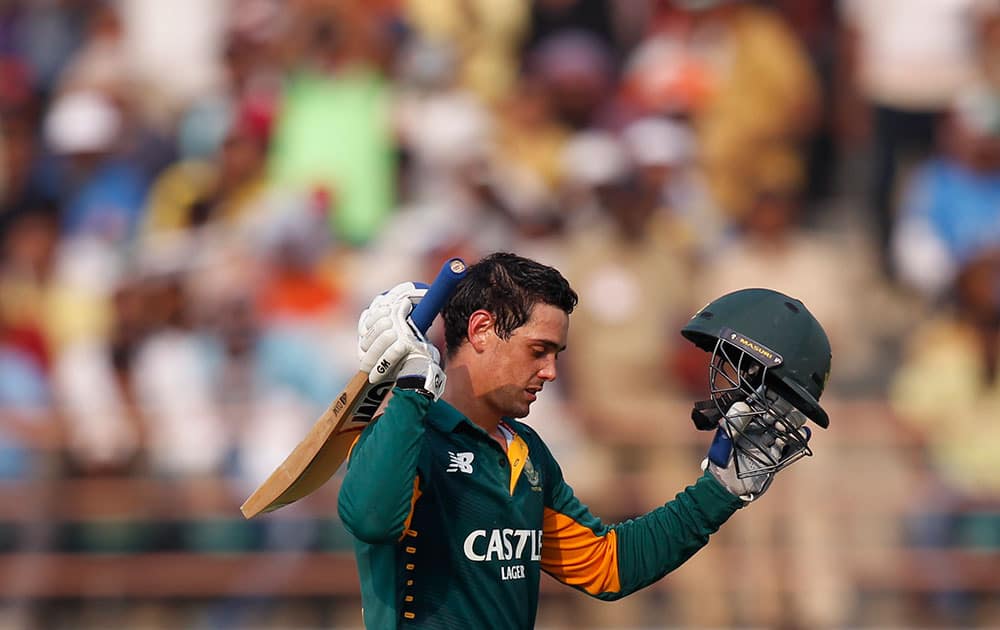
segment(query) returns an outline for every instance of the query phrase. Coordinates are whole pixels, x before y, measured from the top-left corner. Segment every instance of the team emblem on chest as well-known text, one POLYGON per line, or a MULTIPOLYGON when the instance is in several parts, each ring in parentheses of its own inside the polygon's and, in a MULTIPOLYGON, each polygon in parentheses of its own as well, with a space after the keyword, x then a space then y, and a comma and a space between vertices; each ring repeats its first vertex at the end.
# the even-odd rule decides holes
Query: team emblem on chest
POLYGON ((533 466, 529 456, 526 460, 523 471, 524 476, 532 487, 533 490, 540 491, 541 489, 539 484, 540 480, 539 474, 533 466))

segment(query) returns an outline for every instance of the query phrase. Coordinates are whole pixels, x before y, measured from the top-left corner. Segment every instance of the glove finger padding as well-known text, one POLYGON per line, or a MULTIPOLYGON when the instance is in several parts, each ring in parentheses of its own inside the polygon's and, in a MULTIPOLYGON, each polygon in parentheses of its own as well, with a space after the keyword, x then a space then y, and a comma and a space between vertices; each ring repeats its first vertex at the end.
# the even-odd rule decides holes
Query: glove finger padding
POLYGON ((371 348, 375 340, 383 333, 392 329, 391 314, 392 310, 389 304, 371 307, 363 312, 359 320, 358 331, 358 346, 359 360, 371 348))
POLYGON ((369 306, 362 312, 358 322, 359 348, 362 353, 369 348, 363 345, 365 338, 373 338, 372 332, 374 328, 382 323, 403 301, 409 301, 411 309, 417 305, 427 293, 427 287, 418 286, 411 282, 407 282, 397 285, 388 291, 375 297, 369 306))
POLYGON ((359 340, 358 355, 361 371, 370 372, 376 360, 391 347, 398 337, 393 328, 391 318, 386 318, 370 331, 369 335, 359 340))
POLYGON ((369 372, 369 383, 377 383, 395 380, 406 357, 413 353, 429 353, 423 347, 427 343, 421 333, 413 326, 408 317, 413 307, 409 299, 404 296, 387 310, 379 306, 375 313, 382 313, 379 318, 359 324, 359 330, 363 324, 367 334, 359 339, 360 370, 369 372))

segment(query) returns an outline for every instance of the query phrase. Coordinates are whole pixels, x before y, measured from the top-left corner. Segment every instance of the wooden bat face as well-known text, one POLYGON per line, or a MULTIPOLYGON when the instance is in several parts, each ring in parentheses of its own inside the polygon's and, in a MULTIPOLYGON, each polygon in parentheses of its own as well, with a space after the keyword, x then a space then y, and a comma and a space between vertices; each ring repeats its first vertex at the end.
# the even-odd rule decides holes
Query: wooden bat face
POLYGON ((371 416, 353 421, 355 412, 363 407, 373 414, 393 384, 385 383, 374 386, 368 383, 368 373, 358 372, 313 426, 307 435, 275 470, 248 498, 241 507, 241 512, 248 518, 280 508, 310 493, 328 480, 343 462, 354 439, 370 420, 371 416))

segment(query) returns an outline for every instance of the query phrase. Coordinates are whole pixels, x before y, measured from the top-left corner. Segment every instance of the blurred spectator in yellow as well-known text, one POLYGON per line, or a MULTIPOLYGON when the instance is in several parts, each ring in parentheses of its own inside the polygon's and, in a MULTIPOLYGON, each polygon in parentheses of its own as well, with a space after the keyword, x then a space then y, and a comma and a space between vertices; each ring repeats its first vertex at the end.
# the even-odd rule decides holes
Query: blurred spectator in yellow
POLYGON ((551 98, 545 86, 536 78, 526 74, 521 77, 516 91, 505 99, 495 112, 496 126, 496 152, 494 158, 510 180, 510 187, 532 188, 536 195, 549 203, 553 200, 561 184, 561 156, 569 135, 568 130, 555 118, 551 98))
MULTIPOLYGON (((18 127, 28 122, 27 113, 12 113, 2 119, 9 133, 5 134, 10 190, 15 197, 3 210, 4 257, 0 280, 0 313, 8 341, 34 357, 50 386, 53 405, 67 412, 69 449, 89 450, 89 438, 82 435, 109 437, 105 444, 129 444, 122 449, 133 453, 136 437, 130 427, 116 422, 117 413, 106 406, 88 404, 106 388, 115 389, 110 369, 101 371, 91 359, 102 355, 91 342, 107 334, 112 325, 107 272, 118 264, 113 253, 94 238, 67 238, 61 234, 60 223, 85 217, 60 216, 60 208, 44 196, 50 187, 46 168, 39 166, 34 129, 18 127), (88 428, 97 425, 110 428, 107 434, 88 428)), ((113 137, 117 119, 110 105, 78 92, 79 100, 60 100, 49 116, 49 130, 58 148, 90 152, 113 137)), ((94 216, 108 210, 109 225, 122 227, 131 219, 133 208, 120 210, 111 206, 113 194, 91 194, 86 205, 87 189, 77 199, 76 209, 95 208, 94 216)), ((117 171, 109 167, 103 172, 105 188, 115 189, 120 183, 113 181, 117 171)), ((117 459, 100 446, 95 460, 117 459)), ((129 203, 137 197, 128 182, 122 182, 129 203)), ((83 162, 98 158, 93 154, 76 156, 83 162)), ((115 229, 111 235, 125 237, 115 229)))
POLYGON ((939 152, 917 168, 907 181, 892 236, 893 262, 900 281, 913 288, 926 300, 939 299, 950 288, 959 269, 969 255, 983 248, 1000 246, 1000 96, 1000 5, 991 2, 988 9, 981 9, 976 13, 980 60, 976 82, 960 92, 940 124, 939 152))
MULTIPOLYGON (((117 265, 105 248, 96 242, 83 239, 64 241, 59 239, 58 219, 54 208, 42 200, 22 206, 12 218, 3 242, 3 263, 0 269, 0 314, 7 344, 32 360, 51 392, 52 410, 66 419, 65 434, 72 467, 84 469, 106 468, 124 465, 135 452, 138 437, 137 425, 120 393, 124 370, 116 368, 112 354, 104 340, 108 335, 123 336, 129 331, 128 322, 115 320, 109 285, 108 268, 117 265)), ((24 395, 33 395, 30 387, 24 395)))
POLYGON ((940 116, 951 104, 956 93, 969 82, 974 65, 972 9, 977 0, 839 0, 845 26, 843 52, 844 74, 838 88, 841 134, 850 143, 870 135, 873 164, 868 203, 882 267, 888 277, 893 278, 890 247, 900 175, 909 167, 928 156, 933 147, 935 127, 940 116))
POLYGON ((267 196, 266 168, 269 119, 247 107, 235 113, 235 117, 213 160, 194 159, 177 162, 158 176, 150 191, 144 229, 150 238, 155 238, 157 234, 195 231, 204 225, 215 224, 221 229, 233 228, 253 213, 268 212, 266 204, 274 199, 267 196))
POLYGON ((456 57, 458 84, 485 103, 491 103, 509 95, 516 82, 519 71, 519 46, 525 30, 530 3, 526 0, 406 0, 402 2, 404 17, 420 38, 455 51, 456 57))
POLYGON ((906 357, 895 378, 891 392, 892 402, 899 413, 925 436, 934 468, 955 491, 972 499, 978 498, 1000 500, 1000 480, 995 454, 1000 446, 1000 423, 994 421, 1000 415, 1000 384, 998 364, 1000 360, 1000 250, 995 247, 970 256, 962 266, 953 286, 953 306, 907 336, 909 342, 906 357))
POLYGON ((761 156, 773 155, 776 159, 803 161, 802 141, 813 132, 820 110, 818 80, 802 45, 777 12, 755 4, 733 0, 664 0, 657 3, 647 36, 627 60, 622 81, 623 96, 626 106, 639 114, 652 113, 690 117, 698 133, 701 161, 717 204, 727 215, 738 219, 748 212, 753 202, 753 165, 761 156))
POLYGON ((0 526, 0 549, 3 553, 44 550, 51 544, 53 528, 47 522, 49 506, 44 496, 58 466, 58 451, 64 437, 54 404, 51 383, 51 353, 41 328, 31 317, 38 306, 30 277, 45 274, 50 261, 56 230, 54 215, 44 209, 28 205, 17 208, 7 219, 8 228, 0 237, 0 480, 6 488, 24 487, 32 498, 30 505, 18 505, 19 518, 5 518, 0 526))
MULTIPOLYGON (((1000 469, 996 460, 1000 444, 1000 310, 1000 249, 993 247, 969 256, 959 269, 952 288, 950 307, 908 334, 904 358, 896 374, 890 392, 891 403, 898 416, 919 436, 927 458, 927 469, 922 477, 924 494, 913 498, 909 524, 910 542, 920 549, 961 548, 1000 549, 1000 469)), ((960 625, 977 624, 975 599, 956 584, 961 566, 931 552, 921 566, 940 588, 932 598, 935 611, 944 623, 960 625)))

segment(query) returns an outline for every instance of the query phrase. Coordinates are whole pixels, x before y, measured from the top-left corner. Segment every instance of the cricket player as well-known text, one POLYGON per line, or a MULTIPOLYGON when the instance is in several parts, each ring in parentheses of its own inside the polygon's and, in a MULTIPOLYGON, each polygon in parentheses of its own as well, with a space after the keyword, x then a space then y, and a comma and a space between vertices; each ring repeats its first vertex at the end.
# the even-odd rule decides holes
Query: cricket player
POLYGON ((366 628, 530 629, 535 621, 541 572, 601 600, 616 600, 656 581, 691 557, 733 513, 762 495, 778 470, 809 452, 806 418, 826 427, 829 419, 817 403, 829 372, 830 348, 824 331, 801 302, 773 291, 752 289, 723 296, 700 310, 681 333, 711 354, 711 400, 698 402, 692 415, 698 428, 716 432, 701 476, 672 500, 637 519, 605 525, 577 499, 541 436, 521 421, 544 386, 557 378, 557 357, 566 347, 569 319, 578 297, 558 271, 523 257, 494 253, 472 266, 443 310, 447 369, 440 368, 439 352, 408 323, 408 314, 425 291, 405 282, 375 299, 359 320, 359 356, 372 382, 395 381, 393 394, 380 419, 367 427, 353 445, 339 499, 339 515, 354 538, 366 628))

